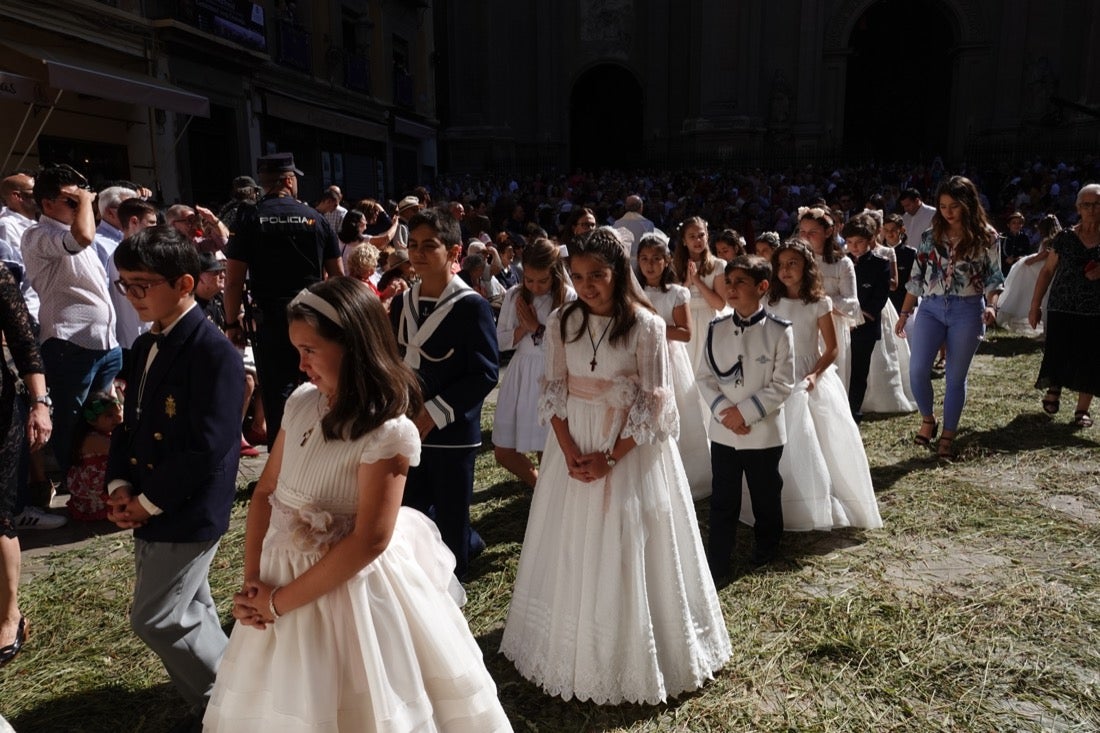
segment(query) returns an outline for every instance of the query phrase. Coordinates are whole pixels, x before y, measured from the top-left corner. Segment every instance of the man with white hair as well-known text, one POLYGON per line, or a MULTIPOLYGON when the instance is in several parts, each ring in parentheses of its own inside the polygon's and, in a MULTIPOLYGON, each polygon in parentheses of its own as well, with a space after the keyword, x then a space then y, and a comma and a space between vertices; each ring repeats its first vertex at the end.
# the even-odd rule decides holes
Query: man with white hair
POLYGON ((109 260, 123 238, 122 225, 119 220, 117 211, 120 203, 126 199, 138 197, 136 191, 120 186, 111 186, 98 193, 97 208, 100 215, 100 222, 95 231, 93 246, 106 272, 109 260))
POLYGON ((638 245, 643 235, 652 232, 656 229, 654 222, 645 217, 642 212, 644 207, 642 198, 635 193, 626 198, 624 204, 625 212, 623 216, 616 220, 613 224, 615 228, 624 229, 630 232, 632 239, 630 254, 632 262, 636 262, 638 245))

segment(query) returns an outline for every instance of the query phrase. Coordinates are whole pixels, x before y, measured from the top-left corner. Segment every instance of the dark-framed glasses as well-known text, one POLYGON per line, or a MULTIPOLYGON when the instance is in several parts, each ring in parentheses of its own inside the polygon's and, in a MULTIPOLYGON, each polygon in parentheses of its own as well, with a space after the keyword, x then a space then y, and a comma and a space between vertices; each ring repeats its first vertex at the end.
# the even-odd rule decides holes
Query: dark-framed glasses
POLYGON ((140 299, 145 297, 149 288, 159 284, 168 282, 168 279, 160 278, 162 279, 140 282, 127 282, 121 279, 114 281, 114 285, 120 294, 127 295, 140 299))

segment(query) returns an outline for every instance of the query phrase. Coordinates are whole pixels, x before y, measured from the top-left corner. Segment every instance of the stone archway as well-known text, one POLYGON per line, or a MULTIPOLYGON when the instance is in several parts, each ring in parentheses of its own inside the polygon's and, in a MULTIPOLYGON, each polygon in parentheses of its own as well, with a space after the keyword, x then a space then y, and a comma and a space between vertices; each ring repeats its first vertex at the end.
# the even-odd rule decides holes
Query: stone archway
POLYGON ((840 0, 830 14, 823 40, 824 54, 840 63, 844 84, 842 120, 835 120, 843 133, 843 150, 847 156, 859 158, 924 158, 956 152, 962 136, 955 88, 959 70, 958 49, 983 46, 986 42, 982 8, 978 0, 911 0, 901 3, 878 0, 840 0))
POLYGON ((570 167, 591 170, 611 168, 631 168, 640 164, 643 147, 643 90, 635 76, 622 66, 604 63, 590 68, 581 74, 574 83, 570 99, 570 167))

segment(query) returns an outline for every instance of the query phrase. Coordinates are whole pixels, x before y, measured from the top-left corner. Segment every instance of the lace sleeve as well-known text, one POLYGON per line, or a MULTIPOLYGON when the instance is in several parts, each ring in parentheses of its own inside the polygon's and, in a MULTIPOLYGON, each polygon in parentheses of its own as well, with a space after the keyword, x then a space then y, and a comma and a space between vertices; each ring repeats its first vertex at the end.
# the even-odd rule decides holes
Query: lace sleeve
POLYGON ((0 327, 10 350, 20 376, 44 373, 44 367, 31 325, 31 321, 24 298, 14 277, 5 265, 0 264, 0 327))
POLYGON ((547 424, 552 417, 566 418, 567 374, 565 345, 560 334, 561 308, 552 312, 546 323, 546 363, 544 375, 541 381, 541 389, 538 405, 538 419, 541 424, 547 424))
POLYGON ((414 423, 406 417, 402 416, 387 421, 370 433, 360 458, 360 463, 372 463, 399 455, 407 457, 411 467, 419 464, 421 444, 419 434, 414 423))
POLYGON ((620 436, 626 438, 632 438, 639 444, 659 442, 679 436, 679 421, 669 369, 668 348, 663 320, 647 311, 641 311, 635 328, 639 330, 635 346, 636 362, 638 366, 638 389, 620 436))

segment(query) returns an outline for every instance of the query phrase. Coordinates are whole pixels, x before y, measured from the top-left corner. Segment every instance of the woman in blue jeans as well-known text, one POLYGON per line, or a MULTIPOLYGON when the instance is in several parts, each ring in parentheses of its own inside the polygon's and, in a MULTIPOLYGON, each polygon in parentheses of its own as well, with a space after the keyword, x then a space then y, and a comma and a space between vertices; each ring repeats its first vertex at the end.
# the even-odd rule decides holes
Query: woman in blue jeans
POLYGON ((995 322, 996 300, 1003 283, 997 234, 989 222, 974 184, 964 176, 953 176, 942 182, 937 191, 937 209, 930 229, 923 232, 895 331, 900 338, 905 336, 904 328, 919 298, 920 306, 910 333, 910 385, 922 416, 922 423, 914 439, 915 444, 930 447, 940 426, 934 414, 931 377, 933 361, 941 345, 946 345, 945 389, 942 434, 936 447, 937 456, 945 461, 954 459, 953 442, 966 396, 968 369, 987 325, 995 322))

